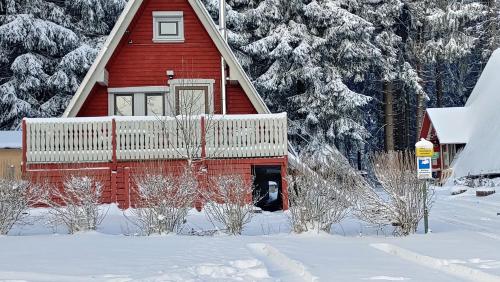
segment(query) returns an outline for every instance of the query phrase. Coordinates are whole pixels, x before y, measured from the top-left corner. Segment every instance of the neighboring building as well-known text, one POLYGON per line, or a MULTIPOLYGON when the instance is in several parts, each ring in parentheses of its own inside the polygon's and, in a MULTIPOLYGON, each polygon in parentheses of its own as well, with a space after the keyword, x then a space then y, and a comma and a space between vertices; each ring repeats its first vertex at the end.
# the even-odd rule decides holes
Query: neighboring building
POLYGON ((15 177, 19 177, 21 172, 22 150, 22 131, 0 131, 0 177, 7 178, 15 177))
POLYGON ((223 36, 199 0, 129 0, 123 12, 62 118, 42 119, 27 119, 23 121, 25 148, 23 169, 31 174, 48 175, 52 182, 60 184, 63 173, 83 167, 90 171, 105 171, 106 192, 102 202, 118 202, 124 209, 134 204, 133 185, 133 172, 160 159, 166 167, 184 164, 186 159, 195 159, 201 170, 209 174, 236 173, 244 175, 246 179, 257 179, 255 184, 260 193, 279 190, 278 201, 268 209, 287 208, 287 185, 284 177, 287 167, 287 114, 271 114, 233 54, 223 36), (187 115, 191 117, 189 126, 180 126, 179 121, 185 122, 187 115))
POLYGON ((420 137, 432 141, 439 156, 433 163, 433 168, 437 173, 437 177, 441 177, 444 171, 452 171, 455 178, 467 176, 492 175, 500 174, 500 112, 499 108, 500 102, 500 49, 494 52, 484 70, 468 100, 464 107, 446 108, 436 108, 428 109, 423 122, 420 137))

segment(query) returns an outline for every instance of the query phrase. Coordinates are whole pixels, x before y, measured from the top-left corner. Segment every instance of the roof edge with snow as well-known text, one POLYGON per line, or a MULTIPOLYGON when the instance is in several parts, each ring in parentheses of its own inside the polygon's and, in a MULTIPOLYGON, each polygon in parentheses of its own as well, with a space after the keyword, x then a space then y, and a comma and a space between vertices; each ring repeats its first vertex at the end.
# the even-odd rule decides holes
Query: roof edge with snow
POLYGON ((427 109, 427 113, 439 140, 440 144, 465 144, 468 142, 471 129, 471 121, 468 114, 469 112, 468 107, 451 107, 449 108, 431 108, 427 109))

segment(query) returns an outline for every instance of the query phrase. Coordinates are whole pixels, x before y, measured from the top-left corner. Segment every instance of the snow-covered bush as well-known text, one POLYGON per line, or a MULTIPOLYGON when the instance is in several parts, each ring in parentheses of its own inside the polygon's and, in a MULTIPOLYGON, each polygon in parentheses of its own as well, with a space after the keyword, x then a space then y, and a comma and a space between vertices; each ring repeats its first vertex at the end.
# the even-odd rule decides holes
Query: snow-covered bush
POLYGON ((103 188, 103 185, 93 177, 89 176, 70 175, 64 179, 63 190, 56 187, 46 190, 43 203, 49 207, 49 214, 51 218, 50 223, 54 225, 62 224, 67 227, 69 233, 72 234, 76 232, 83 231, 96 230, 103 220, 106 215, 100 208, 100 200, 103 188))
POLYGON ((310 155, 302 155, 301 160, 302 168, 298 169, 287 177, 289 188, 290 213, 289 218, 294 232, 300 233, 315 230, 329 232, 332 225, 341 221, 346 215, 352 205, 351 198, 354 190, 359 184, 356 178, 356 174, 346 165, 330 160, 325 162, 316 156, 310 155))
MULTIPOLYGON (((392 151, 388 152, 381 152, 374 155, 372 159, 373 170, 383 192, 378 194, 374 191, 362 191, 369 194, 366 198, 365 207, 364 219, 372 223, 390 223, 396 227, 395 234, 405 236, 416 232, 419 222, 424 216, 424 193, 427 188, 427 184, 423 181, 418 179, 416 171, 417 171, 416 158, 412 151, 392 151)), ((433 195, 432 191, 428 190, 425 204, 429 210, 432 203, 433 195)))
POLYGON ((27 213, 28 208, 38 200, 38 189, 32 189, 33 187, 28 181, 11 179, 4 179, 0 178, 0 235, 4 235, 8 233, 14 224, 21 222, 27 213))
POLYGON ((484 175, 481 175, 477 177, 468 176, 459 178, 454 180, 454 185, 462 185, 470 188, 487 187, 493 187, 495 186, 495 182, 491 179, 483 176, 484 175))
POLYGON ((216 176, 211 179, 211 186, 207 190, 203 192, 204 197, 207 201, 204 208, 208 218, 212 223, 222 225, 227 233, 231 235, 241 235, 245 225, 249 223, 253 216, 254 205, 257 199, 254 199, 252 195, 252 181, 246 181, 242 175, 233 174, 216 176))
POLYGON ((139 229, 144 235, 159 234, 165 234, 179 232, 184 223, 189 210, 193 205, 198 185, 198 181, 196 175, 190 167, 185 167, 180 175, 157 168, 150 168, 143 172, 136 175, 135 180, 138 190, 139 201, 137 208, 130 210, 134 218, 130 219, 139 229))

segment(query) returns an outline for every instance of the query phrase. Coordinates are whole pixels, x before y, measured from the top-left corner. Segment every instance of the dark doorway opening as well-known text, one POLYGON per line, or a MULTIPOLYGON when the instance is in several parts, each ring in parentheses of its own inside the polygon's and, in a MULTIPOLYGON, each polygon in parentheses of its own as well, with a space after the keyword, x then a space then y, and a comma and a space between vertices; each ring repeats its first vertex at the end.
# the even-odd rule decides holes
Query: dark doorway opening
POLYGON ((282 187, 281 166, 253 166, 252 170, 254 178, 254 186, 253 195, 254 201, 256 201, 255 205, 265 211, 269 211, 273 212, 275 211, 282 210, 282 187))

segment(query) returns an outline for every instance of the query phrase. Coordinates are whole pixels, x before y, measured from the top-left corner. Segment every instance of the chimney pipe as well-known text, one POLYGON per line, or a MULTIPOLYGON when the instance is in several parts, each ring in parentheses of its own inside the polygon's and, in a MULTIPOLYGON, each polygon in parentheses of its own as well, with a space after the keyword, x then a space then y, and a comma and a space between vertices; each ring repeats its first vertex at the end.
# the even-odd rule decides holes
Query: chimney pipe
MULTIPOLYGON (((225 0, 219 0, 219 30, 223 39, 227 42, 226 18, 226 4, 225 0)), ((224 116, 227 112, 226 103, 226 81, 227 83, 226 76, 226 65, 225 61, 223 57, 221 57, 221 85, 222 107, 222 113, 224 116)))
POLYGON ((226 21, 226 1, 224 0, 219 0, 219 29, 224 40, 227 41, 226 21))

